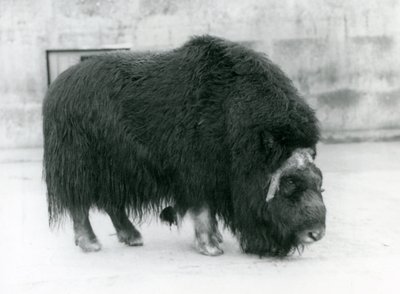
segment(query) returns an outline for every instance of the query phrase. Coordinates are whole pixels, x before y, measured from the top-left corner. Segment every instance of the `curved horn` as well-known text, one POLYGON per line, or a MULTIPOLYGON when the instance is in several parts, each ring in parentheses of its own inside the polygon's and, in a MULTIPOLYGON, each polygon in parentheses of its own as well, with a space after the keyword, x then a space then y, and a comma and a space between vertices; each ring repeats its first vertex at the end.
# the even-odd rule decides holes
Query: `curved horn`
POLYGON ((272 174, 271 178, 267 195, 266 200, 268 202, 273 199, 276 193, 279 189, 280 177, 282 173, 281 169, 279 169, 274 173, 272 174))
POLYGON ((273 199, 276 193, 279 189, 280 179, 283 172, 288 169, 293 167, 301 169, 304 169, 308 163, 313 162, 312 156, 315 152, 310 148, 300 148, 293 151, 292 155, 283 163, 281 167, 276 170, 271 176, 271 178, 267 195, 266 200, 268 202, 273 199))

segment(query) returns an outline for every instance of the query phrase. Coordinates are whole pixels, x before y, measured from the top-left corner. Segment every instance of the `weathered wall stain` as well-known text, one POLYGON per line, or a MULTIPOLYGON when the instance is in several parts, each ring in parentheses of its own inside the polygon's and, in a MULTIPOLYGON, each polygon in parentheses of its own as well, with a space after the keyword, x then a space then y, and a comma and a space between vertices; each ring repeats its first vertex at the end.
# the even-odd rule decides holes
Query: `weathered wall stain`
POLYGON ((359 103, 363 93, 350 89, 341 89, 339 90, 333 91, 317 95, 318 106, 322 107, 323 106, 327 106, 331 108, 340 109, 345 109, 351 107, 357 107, 358 102, 359 103))
POLYGON ((384 92, 380 93, 377 95, 379 98, 378 100, 380 105, 384 107, 392 108, 392 109, 400 114, 400 88, 392 91, 384 92))
POLYGON ((322 67, 318 67, 315 69, 299 69, 298 72, 293 75, 292 78, 299 87, 300 91, 306 94, 310 93, 314 87, 315 83, 320 85, 325 84, 328 86, 334 86, 338 82, 340 78, 340 74, 336 65, 334 64, 328 64, 322 67))
POLYGON ((389 50, 393 48, 394 42, 393 38, 383 35, 381 36, 356 36, 351 38, 351 40, 355 45, 362 46, 369 46, 373 47, 374 50, 382 51, 384 52, 389 50))
POLYGON ((324 40, 312 38, 302 38, 300 39, 296 39, 278 40, 274 42, 274 46, 273 50, 274 54, 278 54, 284 56, 295 58, 302 55, 302 54, 306 54, 312 57, 315 57, 323 55, 328 45, 324 40))
MULTIPOLYGON (((382 130, 395 129, 399 131, 394 134, 400 134, 399 123, 400 119, 400 88, 392 91, 379 91, 370 93, 348 89, 343 89, 326 93, 322 93, 314 97, 318 116, 324 123, 324 130, 332 136, 332 132, 337 132, 340 126, 344 129, 341 131, 362 131, 363 134, 368 135, 371 130, 382 130)), ((374 137, 377 136, 375 132, 374 137)))
POLYGON ((173 0, 141 0, 139 5, 141 14, 147 16, 158 15, 156 14, 172 15, 177 12, 178 8, 178 5, 183 3, 178 3, 181 1, 173 0))
POLYGON ((376 78, 383 81, 388 83, 391 86, 398 86, 397 82, 400 80, 400 73, 394 70, 389 69, 387 70, 378 71, 376 74, 376 78))

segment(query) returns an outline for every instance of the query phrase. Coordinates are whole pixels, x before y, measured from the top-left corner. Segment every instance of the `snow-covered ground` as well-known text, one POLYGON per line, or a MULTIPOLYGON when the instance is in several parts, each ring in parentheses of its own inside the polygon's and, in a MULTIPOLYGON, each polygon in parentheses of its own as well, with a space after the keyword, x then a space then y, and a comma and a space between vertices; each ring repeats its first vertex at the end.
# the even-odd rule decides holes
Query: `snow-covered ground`
POLYGON ((104 248, 98 253, 84 254, 74 245, 71 225, 69 220, 55 232, 48 229, 45 191, 42 179, 41 150, 0 150, 0 293, 107 293, 111 291, 129 293, 275 293, 400 293, 400 142, 327 145, 320 145, 318 163, 324 174, 324 199, 328 210, 327 223, 327 233, 324 239, 306 249, 302 255, 295 255, 284 259, 262 258, 242 254, 235 240, 228 232, 224 232, 224 255, 217 257, 202 256, 195 251, 192 244, 193 233, 188 219, 180 230, 171 229, 155 220, 139 226, 145 241, 144 247, 129 248, 118 242, 109 218, 105 215, 94 211, 91 215, 92 225, 104 248))

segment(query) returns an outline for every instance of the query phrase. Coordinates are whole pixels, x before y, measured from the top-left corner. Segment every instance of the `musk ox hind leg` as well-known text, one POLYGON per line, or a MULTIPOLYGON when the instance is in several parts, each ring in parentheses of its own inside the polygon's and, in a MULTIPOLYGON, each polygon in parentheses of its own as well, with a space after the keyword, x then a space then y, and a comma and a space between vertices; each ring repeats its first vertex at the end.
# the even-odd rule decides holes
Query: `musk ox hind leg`
POLYGON ((85 252, 93 252, 101 250, 101 245, 97 239, 96 235, 94 233, 89 220, 89 209, 83 211, 71 213, 72 217, 75 236, 75 244, 81 248, 85 252))
POLYGON ((209 208, 205 207, 201 207, 200 209, 191 209, 190 214, 194 222, 195 238, 195 244, 199 252, 205 255, 212 256, 217 256, 223 254, 223 251, 220 247, 220 243, 222 243, 222 236, 218 229, 218 224, 216 218, 210 212, 209 208))
POLYGON ((124 209, 122 208, 116 210, 112 209, 107 211, 116 230, 119 241, 126 244, 130 246, 143 246, 143 241, 142 237, 140 233, 134 226, 130 221, 124 209))

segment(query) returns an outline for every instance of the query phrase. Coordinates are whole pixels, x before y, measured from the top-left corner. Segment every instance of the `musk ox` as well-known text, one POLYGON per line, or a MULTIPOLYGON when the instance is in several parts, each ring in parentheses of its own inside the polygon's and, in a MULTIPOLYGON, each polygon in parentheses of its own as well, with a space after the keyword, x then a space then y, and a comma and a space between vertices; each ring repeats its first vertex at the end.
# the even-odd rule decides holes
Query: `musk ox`
POLYGON ((283 256, 304 245, 320 239, 324 235, 326 210, 321 195, 322 174, 313 161, 319 136, 318 123, 314 112, 300 96, 286 75, 264 55, 229 41, 209 36, 193 37, 180 48, 165 53, 113 53, 92 57, 66 70, 50 86, 43 103, 44 165, 50 224, 55 224, 66 214, 72 218, 76 243, 85 251, 97 251, 101 247, 89 221, 89 208, 96 208, 107 213, 110 217, 120 241, 132 246, 143 245, 142 236, 127 217, 137 221, 149 214, 162 212, 162 218, 174 221, 175 215, 182 216, 188 213, 194 218, 195 239, 199 252, 211 256, 222 254, 220 246, 222 239, 217 223, 218 218, 237 237, 243 251, 264 256, 283 256), (166 205, 174 206, 163 211, 166 205))

